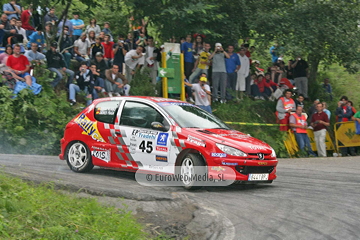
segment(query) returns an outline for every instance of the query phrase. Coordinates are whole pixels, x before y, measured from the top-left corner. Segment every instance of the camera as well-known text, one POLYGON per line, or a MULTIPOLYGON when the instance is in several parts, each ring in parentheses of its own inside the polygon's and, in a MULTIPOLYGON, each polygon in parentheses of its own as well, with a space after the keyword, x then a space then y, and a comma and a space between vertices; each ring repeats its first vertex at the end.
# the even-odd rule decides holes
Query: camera
POLYGON ((124 41, 122 40, 119 41, 120 43, 124 43, 124 41))
POLYGON ((340 104, 344 104, 344 102, 342 101, 340 101, 340 104))
POLYGON ((299 62, 301 59, 302 58, 298 58, 299 62))

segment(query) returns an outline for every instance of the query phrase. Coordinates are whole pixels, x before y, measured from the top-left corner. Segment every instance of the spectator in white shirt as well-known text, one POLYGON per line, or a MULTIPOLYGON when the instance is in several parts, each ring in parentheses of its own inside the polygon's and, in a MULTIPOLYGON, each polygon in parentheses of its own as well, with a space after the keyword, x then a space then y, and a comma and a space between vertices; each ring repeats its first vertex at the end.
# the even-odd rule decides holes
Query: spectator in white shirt
POLYGON ((22 35, 23 37, 23 43, 26 45, 28 41, 26 34, 26 30, 22 28, 22 23, 20 19, 17 19, 16 22, 16 26, 15 24, 17 32, 17 33, 22 35))
POLYGON ((141 67, 144 63, 144 59, 145 49, 143 46, 139 46, 134 50, 130 50, 130 51, 126 53, 125 57, 126 71, 126 77, 129 82, 131 81, 133 76, 135 73, 136 69, 141 67))

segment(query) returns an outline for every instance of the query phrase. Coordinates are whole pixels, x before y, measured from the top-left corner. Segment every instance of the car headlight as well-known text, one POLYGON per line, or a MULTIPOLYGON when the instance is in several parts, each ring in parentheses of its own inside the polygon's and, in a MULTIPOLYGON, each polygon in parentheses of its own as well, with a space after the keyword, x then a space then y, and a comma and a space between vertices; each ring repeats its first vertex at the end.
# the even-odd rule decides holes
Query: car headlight
POLYGON ((225 153, 230 155, 237 156, 245 157, 248 155, 242 151, 232 147, 224 145, 217 143, 216 144, 216 145, 219 149, 225 153))
POLYGON ((276 157, 276 153, 274 149, 272 148, 271 147, 272 152, 271 153, 271 157, 277 158, 276 157))

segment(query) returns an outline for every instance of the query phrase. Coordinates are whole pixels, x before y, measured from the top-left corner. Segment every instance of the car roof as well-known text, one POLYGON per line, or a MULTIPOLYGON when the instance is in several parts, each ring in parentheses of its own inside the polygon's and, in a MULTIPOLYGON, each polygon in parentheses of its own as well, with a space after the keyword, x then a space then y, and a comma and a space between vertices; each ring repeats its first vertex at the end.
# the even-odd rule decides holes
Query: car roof
POLYGON ((123 100, 147 100, 156 103, 167 102, 171 102, 188 103, 180 100, 167 98, 158 97, 140 96, 121 96, 119 97, 112 97, 100 98, 93 101, 93 104, 97 104, 97 103, 106 101, 123 100))

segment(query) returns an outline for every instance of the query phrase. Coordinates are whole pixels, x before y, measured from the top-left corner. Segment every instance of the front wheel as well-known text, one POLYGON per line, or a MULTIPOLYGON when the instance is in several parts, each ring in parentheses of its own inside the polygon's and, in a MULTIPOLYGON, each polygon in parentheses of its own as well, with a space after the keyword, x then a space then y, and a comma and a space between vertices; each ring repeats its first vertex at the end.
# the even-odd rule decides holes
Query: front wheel
POLYGON ((194 190, 202 188, 202 183, 196 180, 196 176, 203 176, 207 173, 207 169, 204 162, 199 156, 198 154, 188 153, 183 159, 181 163, 180 169, 180 173, 182 181, 184 188, 190 190, 194 190))
POLYGON ((91 171, 94 166, 92 162, 90 151, 89 149, 84 143, 80 142, 75 142, 71 144, 66 153, 66 157, 67 163, 71 170, 75 172, 82 172, 80 173, 91 171))

